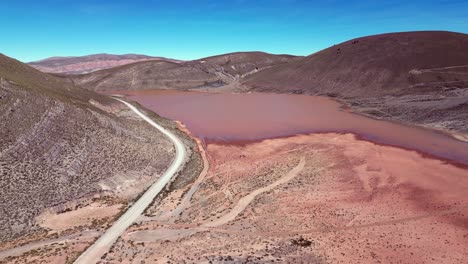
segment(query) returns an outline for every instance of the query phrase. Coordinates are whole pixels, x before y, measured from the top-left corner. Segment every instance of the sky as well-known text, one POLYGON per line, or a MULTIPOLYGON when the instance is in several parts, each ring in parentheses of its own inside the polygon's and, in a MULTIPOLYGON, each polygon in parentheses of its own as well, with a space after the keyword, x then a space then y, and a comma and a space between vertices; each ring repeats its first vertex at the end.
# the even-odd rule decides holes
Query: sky
POLYGON ((468 0, 424 0, 400 1, 366 0, 360 1, 324 0, 320 1, 290 0, 132 0, 127 1, 119 0, 1 0, 0 5, 0 53, 27 62, 54 56, 79 56, 98 53, 124 54, 135 53, 186 60, 202 58, 207 56, 238 51, 262 51, 278 54, 308 55, 330 46, 356 37, 391 32, 427 30, 443 30, 468 33, 468 0))

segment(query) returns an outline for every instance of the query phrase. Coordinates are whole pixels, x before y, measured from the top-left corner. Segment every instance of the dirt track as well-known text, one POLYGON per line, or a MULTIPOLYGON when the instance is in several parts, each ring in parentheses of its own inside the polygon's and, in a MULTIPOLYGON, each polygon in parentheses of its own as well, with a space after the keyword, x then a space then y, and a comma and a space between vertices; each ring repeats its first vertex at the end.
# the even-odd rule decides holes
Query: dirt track
POLYGON ((135 221, 153 201, 156 196, 160 193, 165 186, 177 172, 186 160, 186 150, 181 140, 171 132, 153 121, 131 104, 117 98, 139 116, 166 136, 172 141, 176 149, 176 157, 160 178, 114 223, 112 225, 99 239, 84 252, 80 256, 74 263, 82 263, 84 264, 97 263, 101 258, 111 247, 118 238, 124 233, 126 229, 132 225, 135 221))
POLYGON ((247 206, 249 206, 252 201, 259 195, 269 191, 282 184, 284 184, 295 178, 303 169, 305 165, 305 159, 302 157, 298 165, 290 171, 283 177, 267 186, 260 188, 241 198, 230 212, 226 214, 214 221, 201 226, 210 227, 217 227, 227 223, 235 219, 238 215, 244 211, 247 206))
MULTIPOLYGON (((352 135, 323 134, 268 140, 243 146, 210 144, 206 147, 211 168, 197 191, 193 195, 190 204, 173 222, 156 217, 132 227, 114 247, 114 252, 106 257, 105 262, 118 263, 120 258, 125 262, 136 262, 149 259, 156 263, 185 261, 222 263, 231 261, 315 263, 377 263, 460 263, 466 257, 463 248, 466 243, 465 230, 468 201, 465 190, 468 186, 466 169, 423 156, 415 152, 358 140, 352 135), (285 177, 289 172, 297 170, 303 157, 306 162, 300 173, 272 189, 259 193, 285 177), (134 252, 132 256, 124 256, 129 252, 134 252), (253 198, 244 203, 246 197, 253 198)), ((173 193, 161 202, 158 207, 168 211, 171 204, 177 204, 178 194, 173 193)))

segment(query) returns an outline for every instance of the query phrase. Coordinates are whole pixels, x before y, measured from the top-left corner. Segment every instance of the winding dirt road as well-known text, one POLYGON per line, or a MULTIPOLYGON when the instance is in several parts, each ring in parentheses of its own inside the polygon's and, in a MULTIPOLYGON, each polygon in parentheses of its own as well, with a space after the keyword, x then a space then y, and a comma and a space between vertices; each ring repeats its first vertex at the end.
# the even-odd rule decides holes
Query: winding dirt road
POLYGON ((278 180, 267 186, 258 189, 243 197, 239 200, 237 204, 231 211, 215 221, 206 223, 201 226, 206 227, 217 227, 227 223, 235 219, 239 214, 243 212, 248 205, 259 195, 272 190, 278 186, 286 183, 290 181, 294 178, 304 169, 305 163, 305 159, 306 158, 302 157, 298 165, 289 172, 284 176, 278 180))
POLYGON ((176 151, 176 156, 174 160, 158 181, 151 186, 111 227, 92 245, 84 251, 74 263, 77 264, 86 264, 97 263, 101 258, 111 247, 114 243, 136 220, 152 202, 176 173, 183 164, 186 157, 186 150, 181 140, 172 133, 156 123, 128 102, 115 98, 117 100, 123 103, 140 117, 168 137, 174 144, 176 151))

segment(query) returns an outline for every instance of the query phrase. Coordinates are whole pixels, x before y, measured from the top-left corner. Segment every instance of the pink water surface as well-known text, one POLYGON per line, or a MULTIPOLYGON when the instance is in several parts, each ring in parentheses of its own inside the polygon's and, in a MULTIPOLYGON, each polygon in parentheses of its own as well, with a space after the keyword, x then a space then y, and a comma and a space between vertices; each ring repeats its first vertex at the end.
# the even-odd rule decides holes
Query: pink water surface
POLYGON ((208 142, 218 141, 227 142, 245 141, 312 133, 353 133, 365 140, 414 150, 440 158, 461 163, 468 164, 468 143, 462 142, 442 133, 432 130, 364 117, 346 110, 337 102, 324 97, 300 95, 270 94, 261 93, 239 94, 210 93, 162 90, 148 90, 146 91, 119 91, 118 93, 126 95, 128 99, 138 102, 145 107, 152 110, 162 116, 183 122, 191 132, 200 138, 208 142))

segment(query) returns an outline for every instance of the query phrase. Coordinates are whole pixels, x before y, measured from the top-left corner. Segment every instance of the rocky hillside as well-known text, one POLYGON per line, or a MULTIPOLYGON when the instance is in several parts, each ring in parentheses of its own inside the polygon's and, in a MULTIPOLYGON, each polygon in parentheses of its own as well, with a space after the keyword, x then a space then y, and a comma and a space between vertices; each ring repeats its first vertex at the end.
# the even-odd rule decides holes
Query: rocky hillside
POLYGON ((354 39, 331 47, 311 55, 286 64, 276 66, 245 78, 245 82, 257 90, 269 90, 279 92, 287 92, 317 94, 337 94, 345 96, 359 96, 392 95, 405 93, 417 93, 430 87, 437 88, 436 83, 446 83, 448 88, 456 82, 455 86, 468 85, 462 80, 468 66, 468 35, 464 34, 448 32, 429 32, 412 32, 385 34, 354 39))
POLYGON ((360 110, 377 117, 386 117, 445 129, 468 132, 468 61, 468 34, 434 31, 414 32, 395 33, 372 36, 355 39, 333 46, 309 56, 269 68, 246 77, 242 82, 253 91, 327 95, 341 98, 360 110))
POLYGON ((251 73, 260 71, 271 66, 287 62, 296 58, 295 56, 279 55, 275 55, 257 52, 240 52, 201 59, 196 61, 180 62, 156 61, 158 60, 141 62, 103 70, 88 74, 73 76, 69 76, 76 84, 91 90, 100 91, 111 90, 166 89, 222 88, 230 85, 234 86, 242 77, 251 73))
MULTIPOLYGON (((5 241, 28 234, 38 229, 34 218, 45 209, 79 199, 98 195, 115 196, 111 190, 105 191, 102 186, 112 186, 116 189, 125 184, 126 188, 132 188, 132 182, 140 184, 138 188, 146 188, 170 163, 174 153, 171 142, 153 128, 137 118, 121 104, 107 97, 74 86, 56 77, 41 72, 27 65, 0 54, 0 194, 0 241, 5 241)), ((170 126, 169 121, 162 121, 170 126)))
POLYGON ((217 65, 222 67, 223 71, 237 78, 241 78, 253 73, 255 73, 272 66, 288 62, 295 59, 300 57, 289 55, 274 55, 262 52, 235 52, 237 53, 232 53, 214 56, 201 59, 198 61, 206 62, 217 65))
POLYGON ((131 54, 120 55, 106 54, 94 54, 94 55, 71 57, 53 57, 42 60, 29 63, 32 66, 44 72, 52 73, 75 74, 82 74, 113 67, 132 63, 141 61, 152 60, 172 61, 176 62, 177 60, 168 59, 160 57, 155 57, 143 55, 131 54))

